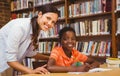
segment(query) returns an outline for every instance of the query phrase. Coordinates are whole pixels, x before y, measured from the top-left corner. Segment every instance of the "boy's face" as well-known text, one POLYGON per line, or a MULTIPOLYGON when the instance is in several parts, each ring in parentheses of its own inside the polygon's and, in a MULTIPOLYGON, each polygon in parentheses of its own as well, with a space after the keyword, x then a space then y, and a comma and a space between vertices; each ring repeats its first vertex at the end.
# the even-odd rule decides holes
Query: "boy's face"
POLYGON ((75 32, 69 31, 68 31, 64 33, 61 39, 61 44, 63 48, 67 50, 72 51, 72 50, 76 45, 76 37, 74 33, 75 32))

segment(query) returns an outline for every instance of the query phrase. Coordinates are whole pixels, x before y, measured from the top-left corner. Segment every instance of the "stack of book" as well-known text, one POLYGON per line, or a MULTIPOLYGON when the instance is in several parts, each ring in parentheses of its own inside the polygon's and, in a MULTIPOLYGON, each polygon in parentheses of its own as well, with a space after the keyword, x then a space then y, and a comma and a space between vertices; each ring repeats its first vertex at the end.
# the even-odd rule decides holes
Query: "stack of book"
POLYGON ((120 68, 120 59, 118 58, 107 58, 106 61, 108 69, 109 68, 120 68))

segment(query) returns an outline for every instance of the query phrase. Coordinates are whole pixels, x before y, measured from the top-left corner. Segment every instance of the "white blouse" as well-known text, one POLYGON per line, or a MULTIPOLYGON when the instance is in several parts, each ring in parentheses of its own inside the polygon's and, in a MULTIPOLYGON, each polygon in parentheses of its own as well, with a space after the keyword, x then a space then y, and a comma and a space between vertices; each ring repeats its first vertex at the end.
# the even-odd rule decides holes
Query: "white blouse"
POLYGON ((26 50, 27 52, 28 57, 29 56, 33 56, 37 54, 37 51, 35 51, 31 50, 27 51, 29 44, 30 46, 31 41, 32 29, 32 27, 30 23, 30 18, 18 18, 20 19, 16 19, 12 20, 9 22, 4 26, 0 29, 0 72, 2 72, 8 68, 9 66, 8 67, 7 62, 18 61, 22 59, 24 54, 25 54, 26 50))

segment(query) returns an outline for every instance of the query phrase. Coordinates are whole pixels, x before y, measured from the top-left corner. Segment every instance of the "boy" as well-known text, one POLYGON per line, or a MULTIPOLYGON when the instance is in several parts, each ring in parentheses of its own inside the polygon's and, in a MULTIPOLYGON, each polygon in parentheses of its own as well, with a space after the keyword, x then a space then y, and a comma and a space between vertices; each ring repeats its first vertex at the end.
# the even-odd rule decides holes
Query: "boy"
POLYGON ((86 72, 90 69, 92 68, 99 67, 100 63, 97 63, 99 62, 92 60, 94 59, 89 58, 85 55, 81 53, 73 47, 77 46, 76 45, 76 37, 75 30, 73 28, 69 27, 64 27, 64 28, 60 30, 59 34, 60 42, 61 46, 60 46, 53 48, 49 59, 47 69, 51 72, 86 72))

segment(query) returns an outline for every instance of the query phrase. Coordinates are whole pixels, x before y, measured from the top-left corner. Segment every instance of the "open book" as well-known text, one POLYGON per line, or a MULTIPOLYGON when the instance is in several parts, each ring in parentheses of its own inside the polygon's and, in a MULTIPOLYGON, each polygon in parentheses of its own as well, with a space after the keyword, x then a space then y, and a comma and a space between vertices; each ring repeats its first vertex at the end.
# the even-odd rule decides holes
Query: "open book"
POLYGON ((94 68, 92 69, 91 69, 87 72, 99 72, 112 70, 113 69, 103 68, 94 68))
POLYGON ((67 72, 70 74, 79 74, 92 72, 99 72, 112 70, 113 69, 103 68, 94 68, 92 69, 91 69, 87 72, 67 72))

